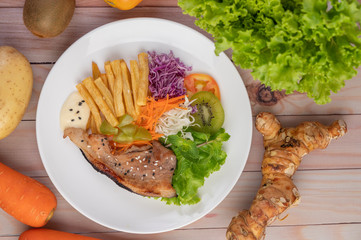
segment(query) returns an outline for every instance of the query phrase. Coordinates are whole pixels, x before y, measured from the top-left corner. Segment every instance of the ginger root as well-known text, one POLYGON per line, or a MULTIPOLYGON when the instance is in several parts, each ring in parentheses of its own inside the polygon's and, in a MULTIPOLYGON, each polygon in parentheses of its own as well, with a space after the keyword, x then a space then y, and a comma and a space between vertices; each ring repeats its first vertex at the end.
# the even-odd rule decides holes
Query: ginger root
POLYGON ((300 196, 298 191, 292 180, 293 175, 299 166, 303 156, 315 149, 323 149, 327 147, 331 140, 342 136, 346 133, 347 129, 345 122, 341 120, 336 121, 329 126, 325 126, 317 122, 304 122, 294 128, 282 128, 277 118, 272 113, 262 112, 257 115, 255 125, 257 130, 263 135, 265 151, 262 166, 262 177, 261 185, 254 200, 249 210, 244 210, 239 212, 238 216, 233 217, 227 230, 226 237, 229 240, 257 240, 265 237, 265 227, 270 225, 278 216, 290 207, 298 204, 300 200, 300 196))

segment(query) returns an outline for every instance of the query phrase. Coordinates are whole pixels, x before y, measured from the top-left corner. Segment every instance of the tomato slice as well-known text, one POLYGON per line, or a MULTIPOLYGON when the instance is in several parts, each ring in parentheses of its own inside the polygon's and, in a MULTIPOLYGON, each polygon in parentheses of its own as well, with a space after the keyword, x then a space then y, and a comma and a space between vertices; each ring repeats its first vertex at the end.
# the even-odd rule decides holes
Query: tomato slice
POLYGON ((211 77, 211 76, 207 74, 197 73, 192 73, 194 74, 187 75, 184 79, 184 83, 187 90, 188 95, 190 96, 197 92, 202 91, 207 91, 211 92, 219 99, 221 99, 219 87, 215 79, 211 77))

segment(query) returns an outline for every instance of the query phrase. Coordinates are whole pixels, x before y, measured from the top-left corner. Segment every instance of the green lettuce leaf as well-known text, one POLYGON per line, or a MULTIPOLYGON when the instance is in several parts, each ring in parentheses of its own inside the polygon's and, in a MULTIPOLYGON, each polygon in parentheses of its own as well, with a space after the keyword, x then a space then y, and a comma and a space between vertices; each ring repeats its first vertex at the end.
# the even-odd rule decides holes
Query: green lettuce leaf
POLYGON ((287 94, 297 91, 305 93, 318 104, 324 104, 331 101, 330 96, 331 92, 337 92, 345 85, 344 81, 353 77, 357 74, 356 70, 361 64, 361 5, 355 0, 296 0, 292 1, 288 0, 179 0, 178 3, 185 13, 197 18, 196 25, 213 35, 217 54, 231 48, 233 62, 243 68, 251 69, 253 77, 259 80, 273 90, 285 90, 287 94))
POLYGON ((166 144, 171 144, 171 148, 177 157, 177 166, 174 173, 172 184, 177 193, 177 197, 171 198, 162 198, 162 200, 167 202, 167 204, 183 205, 187 204, 191 205, 200 201, 198 194, 198 189, 204 185, 205 178, 209 177, 211 173, 219 170, 224 163, 227 155, 222 149, 223 142, 227 141, 231 137, 224 129, 220 129, 218 132, 212 135, 205 133, 197 132, 189 130, 192 134, 194 141, 183 139, 181 136, 177 135, 168 136, 166 144))

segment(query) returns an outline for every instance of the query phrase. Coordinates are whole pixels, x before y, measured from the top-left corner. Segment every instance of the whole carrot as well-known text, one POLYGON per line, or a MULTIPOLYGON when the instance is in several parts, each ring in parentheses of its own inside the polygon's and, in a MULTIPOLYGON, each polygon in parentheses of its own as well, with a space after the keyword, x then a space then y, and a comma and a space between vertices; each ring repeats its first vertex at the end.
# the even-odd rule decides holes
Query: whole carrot
POLYGON ((57 205, 57 201, 55 195, 47 187, 35 180, 16 171, 1 163, 0 164, 0 208, 21 222, 33 227, 40 227, 45 225, 50 220, 57 205))
POLYGON ((90 237, 84 236, 66 232, 59 231, 48 229, 31 229, 24 232, 20 235, 18 240, 99 240, 101 239, 90 237))

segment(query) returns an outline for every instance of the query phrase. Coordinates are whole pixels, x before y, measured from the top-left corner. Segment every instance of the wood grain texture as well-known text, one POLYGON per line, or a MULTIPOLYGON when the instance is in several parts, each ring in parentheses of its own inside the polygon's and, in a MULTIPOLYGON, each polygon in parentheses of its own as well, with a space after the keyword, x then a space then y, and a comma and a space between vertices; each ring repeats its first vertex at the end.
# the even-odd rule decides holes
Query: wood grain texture
MULTIPOLYGON (((143 0, 137 7, 137 8, 147 6, 163 7, 167 7, 174 6, 172 7, 178 6, 177 4, 177 0, 143 0)), ((76 0, 76 6, 79 7, 110 7, 103 1, 105 0, 76 0)), ((20 0, 16 1, 12 0, 4 0, 0 1, 0 7, 18 7, 22 8, 24 6, 25 0, 20 0)))
POLYGON ((182 13, 180 8, 168 7, 160 8, 147 7, 137 8, 131 11, 120 12, 119 10, 109 7, 103 8, 76 8, 72 19, 66 30, 58 36, 54 38, 41 39, 33 35, 25 26, 22 19, 22 8, 0 8, 0 45, 10 45, 16 48, 26 56, 30 62, 34 63, 55 62, 66 49, 79 38, 95 28, 114 21, 131 18, 142 17, 154 17, 176 21, 191 27, 205 34, 205 32, 193 25, 194 19, 182 13))
MULTIPOLYGON (((268 240, 279 240, 283 239, 302 240, 318 240, 322 239, 333 240, 358 239, 361 234, 361 224, 334 224, 330 225, 304 226, 290 226, 286 227, 280 226, 272 226, 267 229, 266 238, 268 240)), ((88 233, 83 235, 110 240, 137 240, 141 239, 146 240, 151 240, 155 239, 160 240, 182 240, 186 239, 199 240, 217 240, 224 239, 225 233, 225 229, 198 229, 176 230, 169 233, 139 236, 140 235, 130 235, 120 232, 98 233, 88 233)), ((19 238, 12 236, 0 236, 0 240, 16 240, 19 238)))

